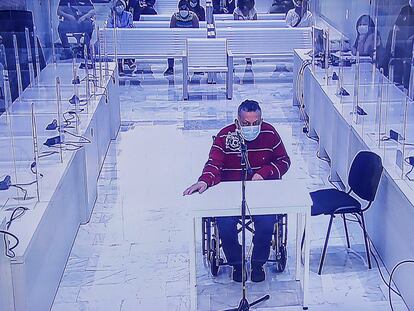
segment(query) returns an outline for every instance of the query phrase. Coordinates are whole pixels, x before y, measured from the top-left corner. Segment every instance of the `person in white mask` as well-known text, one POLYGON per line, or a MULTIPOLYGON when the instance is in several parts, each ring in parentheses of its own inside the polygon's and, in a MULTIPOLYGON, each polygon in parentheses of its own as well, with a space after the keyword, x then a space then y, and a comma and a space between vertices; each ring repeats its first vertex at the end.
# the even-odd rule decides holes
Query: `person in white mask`
MULTIPOLYGON (((263 121, 261 109, 258 103, 253 100, 244 100, 238 108, 238 117, 233 124, 226 126, 216 135, 203 171, 197 182, 185 190, 183 195, 190 195, 196 193, 202 193, 221 182, 230 181, 237 181, 241 179, 240 140, 244 140, 248 151, 248 160, 252 170, 246 176, 247 180, 255 181, 281 179, 290 167, 290 159, 286 151, 281 138, 275 128, 270 124, 263 121)), ((251 281, 260 282, 265 279, 265 273, 263 267, 269 256, 274 223, 277 218, 273 215, 267 216, 252 216, 255 228, 251 261, 251 281)), ((217 217, 217 223, 222 245, 227 261, 233 268, 233 281, 242 282, 241 253, 241 247, 238 241, 237 223, 239 217, 217 217)))
POLYGON ((293 0, 294 5, 295 7, 287 12, 286 17, 286 22, 289 27, 299 28, 306 27, 311 27, 313 24, 313 17, 312 13, 308 10, 308 0, 293 0))
POLYGON ((355 42, 352 48, 352 54, 355 55, 359 52, 359 56, 368 56, 372 57, 375 50, 375 43, 378 49, 381 45, 381 38, 378 32, 377 34, 377 38, 375 38, 375 25, 372 19, 369 15, 362 15, 357 21, 356 25, 356 29, 357 35, 355 42))
MULTIPOLYGON (((199 20, 195 12, 190 11, 190 3, 186 0, 180 0, 178 4, 178 12, 174 13, 171 18, 170 23, 170 28, 199 28, 199 20)), ((168 68, 164 71, 164 76, 169 76, 174 74, 174 59, 169 57, 168 62, 168 68)))

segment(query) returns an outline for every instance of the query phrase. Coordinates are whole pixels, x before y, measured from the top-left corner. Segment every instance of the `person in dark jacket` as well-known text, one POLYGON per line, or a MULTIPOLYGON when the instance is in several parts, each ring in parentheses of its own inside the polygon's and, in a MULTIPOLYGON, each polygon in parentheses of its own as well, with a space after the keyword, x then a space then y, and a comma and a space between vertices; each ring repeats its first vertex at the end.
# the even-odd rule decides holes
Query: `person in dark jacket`
POLYGON ((141 15, 157 15, 157 13, 154 7, 156 0, 130 0, 129 2, 128 9, 129 11, 133 11, 133 17, 134 21, 139 21, 141 15))
MULTIPOLYGON (((241 179, 241 170, 239 132, 248 147, 248 158, 252 171, 246 178, 253 181, 281 179, 284 174, 288 171, 291 161, 286 151, 281 138, 274 127, 270 124, 262 120, 261 108, 255 100, 246 100, 238 107, 238 119, 232 124, 222 129, 215 138, 202 173, 197 182, 185 190, 183 195, 190 195, 194 193, 201 193, 221 182, 230 181, 237 181, 241 179)), ((263 266, 269 258, 271 241, 276 217, 272 215, 252 215, 255 231, 253 238, 253 246, 251 261, 251 281, 260 282, 265 280, 265 274, 263 266)), ((240 217, 217 217, 217 223, 219 230, 220 238, 227 261, 233 266, 233 281, 242 282, 241 253, 242 248, 238 240, 237 224, 240 217)))
POLYGON ((236 0, 213 0, 213 13, 216 14, 233 14, 234 11, 236 6, 236 0))
POLYGON ((190 0, 189 3, 190 7, 190 11, 194 12, 197 16, 200 22, 201 21, 206 21, 205 10, 200 4, 200 0, 190 0))
POLYGON ((409 4, 403 7, 402 8, 395 22, 393 29, 391 29, 387 40, 385 57, 383 58, 382 65, 386 74, 389 75, 389 66, 391 60, 394 67, 394 83, 401 84, 408 90, 411 65, 410 61, 413 53, 414 33, 414 0, 409 0, 409 4), (393 33, 395 33, 395 40, 393 40, 393 33))
POLYGON ((270 13, 274 13, 285 14, 290 10, 294 8, 294 5, 292 0, 273 0, 272 6, 270 7, 269 12, 270 13))

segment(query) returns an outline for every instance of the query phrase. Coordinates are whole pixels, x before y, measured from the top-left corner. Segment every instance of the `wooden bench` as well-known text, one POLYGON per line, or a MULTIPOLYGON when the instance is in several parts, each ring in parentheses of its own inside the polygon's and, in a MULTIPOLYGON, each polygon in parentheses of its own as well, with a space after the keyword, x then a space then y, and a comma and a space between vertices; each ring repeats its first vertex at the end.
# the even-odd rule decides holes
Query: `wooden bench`
POLYGON ((312 46, 312 41, 311 28, 231 28, 216 28, 217 38, 226 38, 229 51, 237 58, 266 58, 293 57, 294 49, 310 49, 312 46))

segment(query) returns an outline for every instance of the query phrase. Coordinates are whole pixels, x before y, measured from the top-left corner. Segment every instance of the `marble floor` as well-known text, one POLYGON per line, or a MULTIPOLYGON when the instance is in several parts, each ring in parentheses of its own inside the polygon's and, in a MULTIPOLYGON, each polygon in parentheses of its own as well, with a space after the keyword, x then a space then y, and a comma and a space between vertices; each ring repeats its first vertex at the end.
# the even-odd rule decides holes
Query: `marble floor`
MULTIPOLYGON (((99 179, 99 195, 89 224, 81 226, 75 242, 53 305, 52 311, 119 311, 140 310, 155 311, 170 310, 184 311, 190 309, 189 272, 189 239, 187 210, 179 204, 182 191, 197 178, 206 159, 209 146, 200 143, 234 120, 238 104, 246 98, 258 100, 262 106, 264 119, 275 125, 282 137, 292 160, 291 173, 305 179, 309 191, 330 186, 328 164, 316 157, 317 143, 304 136, 298 110, 292 106, 292 71, 273 72, 275 63, 253 61, 253 67, 245 68, 245 60, 237 60, 234 99, 226 101, 223 77, 217 76, 215 84, 208 84, 206 75, 193 77, 190 86, 190 101, 182 101, 181 65, 176 63, 175 79, 162 77, 167 62, 139 63, 144 72, 122 79, 121 94, 122 127, 117 140, 112 143, 99 179), (195 158, 188 155, 195 147, 205 156, 195 158)), ((361 232, 357 224, 350 222, 352 249, 346 249, 342 222, 338 219, 334 224, 323 273, 318 277, 317 268, 328 221, 327 217, 313 217, 310 230, 311 250, 310 311, 389 310, 387 286, 381 281, 377 266, 368 271, 361 232)), ((288 263, 285 271, 277 275, 271 263, 266 266, 267 280, 259 284, 248 283, 248 299, 253 300, 268 292, 272 299, 259 305, 256 310, 299 310, 301 293, 294 279, 294 242, 295 222, 288 221, 288 263)), ((198 310, 220 310, 235 306, 240 298, 241 286, 230 279, 230 269, 222 267, 217 278, 211 277, 200 253, 200 243, 197 244, 198 310)), ((408 310, 395 295, 393 300, 395 310, 408 310)))

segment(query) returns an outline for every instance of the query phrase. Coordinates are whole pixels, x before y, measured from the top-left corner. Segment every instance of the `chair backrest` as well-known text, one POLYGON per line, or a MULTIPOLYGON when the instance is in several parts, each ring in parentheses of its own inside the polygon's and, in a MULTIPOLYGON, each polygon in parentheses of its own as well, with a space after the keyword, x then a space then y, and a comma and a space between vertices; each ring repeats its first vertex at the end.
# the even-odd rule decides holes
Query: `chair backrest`
POLYGON ((372 202, 375 198, 380 179, 382 174, 383 168, 381 157, 374 153, 370 151, 360 151, 355 157, 351 165, 348 178, 348 183, 352 191, 356 194, 361 198, 367 201, 372 202))
POLYGON ((228 48, 235 56, 240 55, 256 54, 257 55, 288 55, 293 56, 294 49, 304 49, 312 47, 312 43, 311 28, 245 28, 216 28, 217 38, 227 38, 228 48))
POLYGON ((99 32, 101 49, 105 52, 105 40, 106 42, 106 51, 107 55, 113 57, 115 53, 115 38, 117 43, 117 53, 118 57, 129 57, 152 56, 152 58, 159 56, 172 56, 184 54, 186 45, 186 38, 205 38, 208 30, 199 28, 157 28, 153 29, 149 28, 119 28, 115 30, 110 29, 101 29, 99 32))
POLYGON ((223 38, 219 39, 206 38, 202 39, 195 38, 187 39, 187 47, 188 67, 227 67, 227 40, 223 38))
POLYGON ((224 28, 228 27, 237 28, 288 28, 288 26, 284 20, 216 20, 215 22, 216 28, 224 28))

